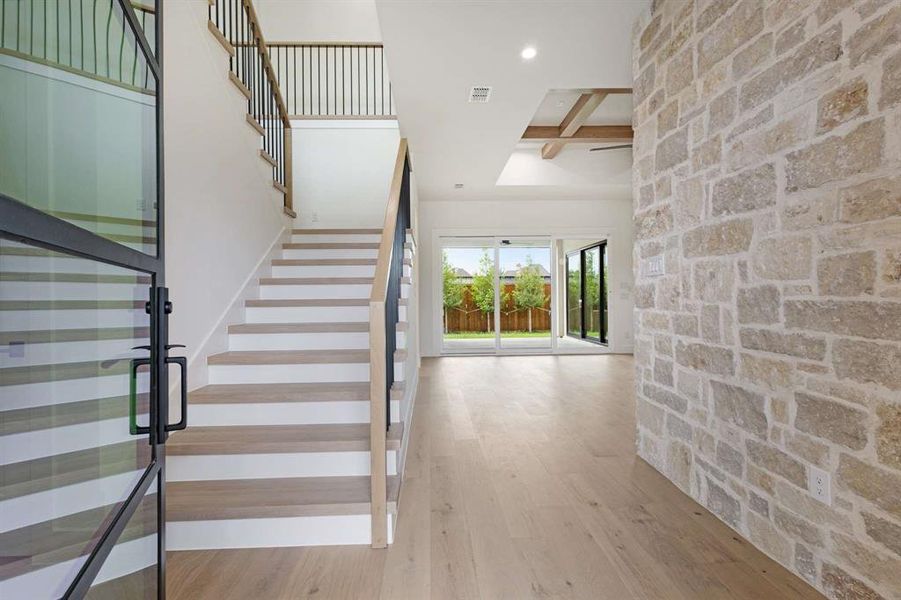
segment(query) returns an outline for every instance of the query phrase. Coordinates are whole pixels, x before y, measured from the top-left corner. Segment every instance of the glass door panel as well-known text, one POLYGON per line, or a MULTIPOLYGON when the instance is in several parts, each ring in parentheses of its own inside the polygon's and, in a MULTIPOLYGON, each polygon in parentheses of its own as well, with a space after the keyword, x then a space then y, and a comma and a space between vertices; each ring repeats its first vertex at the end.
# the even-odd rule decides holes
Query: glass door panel
POLYGON ((585 337, 600 342, 601 320, 601 302, 600 297, 601 283, 600 270, 601 266, 600 247, 596 246, 583 251, 583 281, 584 285, 583 316, 585 327, 585 337))
POLYGON ((477 238, 447 238, 442 241, 442 330, 443 350, 447 352, 494 352, 496 348, 495 315, 495 286, 496 276, 494 240, 477 238))
MULTIPOLYGON (((67 3, 33 0, 4 0, 0 5, 2 28, 0 55, 0 193, 113 241, 151 255, 156 255, 157 191, 157 82, 118 0, 75 0, 67 3)), ((150 1, 137 4, 136 17, 155 33, 155 11, 150 1)))
POLYGON ((566 276, 567 280, 566 297, 566 305, 567 309, 566 318, 567 334, 576 337, 582 337, 583 328, 582 313, 582 285, 581 252, 575 252, 567 255, 566 260, 566 276))
POLYGON ((158 483, 154 481, 143 498, 135 513, 125 526, 110 554, 85 597, 90 600, 151 599, 158 597, 157 551, 159 518, 158 483))
POLYGON ((552 326, 551 303, 552 294, 551 267, 551 246, 549 240, 501 240, 498 252, 499 341, 501 349, 549 349, 552 341, 552 326))
MULTIPOLYGON (((66 592, 143 479, 158 470, 147 434, 139 432, 149 425, 149 372, 132 359, 146 359, 148 351, 133 349, 149 343, 151 322, 145 310, 152 278, 139 272, 7 239, 0 237, 0 598, 58 598, 66 592)), ((156 569, 156 548, 146 557, 141 568, 156 569)), ((157 495, 144 499, 151 505, 157 495)))

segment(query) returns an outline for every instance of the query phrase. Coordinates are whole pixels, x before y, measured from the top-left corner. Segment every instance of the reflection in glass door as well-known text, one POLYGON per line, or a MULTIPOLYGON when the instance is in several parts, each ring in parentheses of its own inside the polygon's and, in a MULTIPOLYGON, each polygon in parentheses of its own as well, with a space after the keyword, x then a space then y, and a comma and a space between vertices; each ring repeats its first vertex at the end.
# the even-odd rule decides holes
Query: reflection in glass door
POLYGON ((551 267, 551 246, 549 240, 525 240, 505 239, 500 241, 498 252, 499 277, 498 308, 499 340, 501 349, 550 349, 552 340, 552 315, 551 300, 552 296, 551 267))

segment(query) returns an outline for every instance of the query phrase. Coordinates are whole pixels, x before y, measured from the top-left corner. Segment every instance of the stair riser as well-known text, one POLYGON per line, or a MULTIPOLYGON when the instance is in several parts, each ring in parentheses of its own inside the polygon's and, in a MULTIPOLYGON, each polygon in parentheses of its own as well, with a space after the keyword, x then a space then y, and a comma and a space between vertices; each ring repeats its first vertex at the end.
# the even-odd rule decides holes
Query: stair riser
POLYGON ((381 234, 318 234, 302 233, 304 234, 292 233, 291 240, 292 243, 379 243, 381 239, 381 234))
MULTIPOLYGON (((301 364, 279 365, 209 365, 209 379, 211 384, 277 383, 314 383, 337 382, 364 382, 369 380, 369 363, 349 363, 345 364, 301 364)), ((395 381, 403 381, 403 363, 395 363, 395 381)))
MULTIPOLYGON (((364 514, 329 516, 193 521, 168 521, 166 531, 167 549, 172 551, 229 548, 243 548, 342 545, 367 545, 371 543, 371 521, 368 512, 364 514)), ((393 541, 393 514, 388 514, 389 543, 393 541)))
MULTIPOLYGON (((312 402, 200 404, 189 406, 189 421, 192 426, 233 426, 328 424, 368 423, 370 419, 370 403, 366 401, 331 401, 317 402, 312 402)), ((394 399, 391 404, 392 422, 400 422, 400 402, 394 399)))
POLYGON ((354 299, 369 298, 371 291, 371 284, 343 284, 339 285, 260 285, 260 299, 354 299))
POLYGON ((0 532, 4 532, 102 506, 110 505, 123 501, 143 473, 143 469, 130 472, 83 482, 14 498, 0 502, 0 532))
MULTIPOLYGON (((345 349, 369 349, 369 332, 342 332, 340 333, 309 333, 261 334, 229 334, 229 349, 237 351, 242 350, 322 350, 345 349)), ((397 332, 397 348, 406 348, 405 332, 397 332)))
POLYGON ((96 283, 64 282, 22 282, 4 281, 0 287, 0 300, 31 300, 52 298, 56 300, 147 300, 147 286, 142 284, 96 283))
MULTIPOLYGON (((167 481, 235 480, 242 479, 313 477, 369 476, 371 463, 369 451, 352 451, 348 452, 323 452, 215 455, 195 455, 189 456, 171 455, 167 457, 167 481)), ((397 451, 391 450, 386 453, 388 475, 396 475, 397 451)))
MULTIPOLYGON (((74 573, 78 571, 86 557, 76 559, 59 563, 12 578, 0 581, 0 598, 6 599, 59 598, 64 595, 74 573)), ((95 585, 139 571, 156 563, 157 549, 157 539, 156 534, 117 544, 114 546, 93 582, 95 585)))
POLYGON ((24 357, 12 359, 4 358, 5 366, 14 367, 69 363, 96 360, 114 360, 110 357, 125 357, 146 355, 146 352, 132 350, 133 346, 149 344, 149 340, 145 338, 136 338, 132 339, 45 343, 25 344, 24 357))
POLYGON ((62 309, 60 310, 17 310, 0 312, 0 329, 6 331, 68 329, 116 327, 146 326, 147 316, 142 310, 134 309, 102 309, 98 310, 62 309))
MULTIPOLYGON (((127 375, 111 375, 103 377, 90 377, 50 382, 37 382, 18 385, 0 386, 0 405, 5 410, 11 410, 61 404, 71 402, 121 396, 128 394, 130 382, 127 375)), ((137 388, 138 393, 146 392, 149 387, 147 370, 138 371, 137 388)))
MULTIPOLYGON (((371 284, 343 284, 339 285, 260 285, 260 299, 360 299, 369 298, 371 294, 371 284)), ((410 284, 402 284, 401 293, 403 298, 409 298, 410 284)))
POLYGON ((282 258, 289 259, 377 259, 378 249, 283 249, 282 258))
MULTIPOLYGON (((247 307, 245 313, 247 323, 315 323, 338 322, 352 322, 369 321, 369 306, 330 306, 328 307, 247 307)), ((399 306, 400 321, 406 321, 406 306, 399 306)))
POLYGON ((0 464, 9 464, 127 441, 134 439, 129 430, 129 422, 127 418, 119 418, 36 431, 0 436, 0 464))
MULTIPOLYGON (((272 277, 373 277, 375 272, 375 265, 318 265, 288 266, 274 265, 272 268, 272 277)), ((403 272, 403 277, 410 277, 410 265, 404 265, 403 272)))
POLYGON ((316 265, 294 266, 284 266, 274 265, 272 268, 272 277, 373 277, 375 270, 375 265, 316 265))

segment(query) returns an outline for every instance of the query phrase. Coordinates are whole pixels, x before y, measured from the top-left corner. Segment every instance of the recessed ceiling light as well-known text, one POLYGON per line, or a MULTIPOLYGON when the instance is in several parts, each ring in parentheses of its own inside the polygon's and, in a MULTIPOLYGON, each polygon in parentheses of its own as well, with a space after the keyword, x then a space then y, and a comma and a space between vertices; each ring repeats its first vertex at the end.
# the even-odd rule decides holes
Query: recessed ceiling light
POLYGON ((521 53, 521 57, 525 60, 529 60, 534 59, 537 55, 537 49, 532 46, 528 46, 523 49, 521 53))

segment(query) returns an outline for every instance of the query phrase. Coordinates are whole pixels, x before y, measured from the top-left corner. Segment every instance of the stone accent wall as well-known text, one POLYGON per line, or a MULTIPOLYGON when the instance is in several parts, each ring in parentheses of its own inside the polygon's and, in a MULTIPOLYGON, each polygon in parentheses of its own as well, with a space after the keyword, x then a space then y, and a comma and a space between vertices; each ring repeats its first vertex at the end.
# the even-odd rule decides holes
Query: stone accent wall
POLYGON ((640 456, 755 545, 833 599, 901 598, 901 0, 658 0, 636 28, 634 43, 636 342, 638 449, 640 456), (813 465, 831 475, 831 505, 818 502, 808 492, 808 476, 813 465), (651 257, 662 257, 664 275, 653 276, 651 257))

